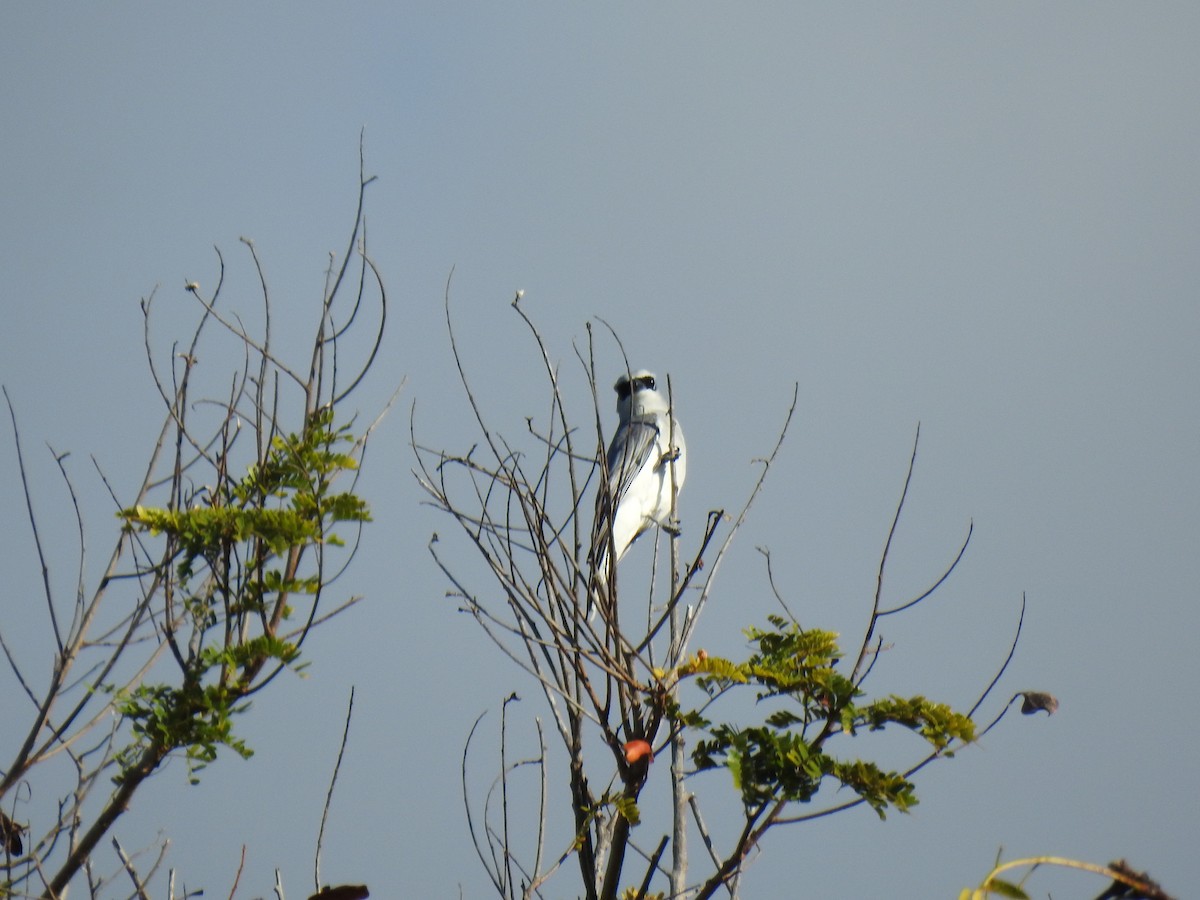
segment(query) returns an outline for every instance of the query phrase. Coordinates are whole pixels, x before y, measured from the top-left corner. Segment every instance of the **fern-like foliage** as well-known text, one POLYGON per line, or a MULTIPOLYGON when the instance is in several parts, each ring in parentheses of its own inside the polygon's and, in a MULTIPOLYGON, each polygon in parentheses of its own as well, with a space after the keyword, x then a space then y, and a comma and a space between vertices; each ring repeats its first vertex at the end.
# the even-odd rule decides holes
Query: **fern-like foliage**
POLYGON ((725 768, 747 808, 812 801, 827 779, 854 792, 883 818, 889 808, 905 812, 917 803, 914 786, 903 773, 889 770, 867 760, 839 758, 826 749, 832 738, 897 726, 920 736, 936 754, 950 755, 954 746, 974 741, 975 725, 970 717, 921 696, 907 697, 890 696, 867 701, 861 687, 836 669, 842 656, 835 633, 804 628, 782 617, 771 616, 767 628, 751 627, 746 632, 753 651, 743 663, 711 657, 690 661, 675 672, 679 678, 691 678, 714 699, 738 691, 753 689, 756 706, 769 707, 760 724, 713 723, 696 711, 672 710, 676 723, 705 731, 706 737, 696 743, 692 756, 698 771, 725 768))
POLYGON ((163 599, 163 626, 183 677, 176 683, 143 683, 117 693, 117 710, 130 722, 134 740, 118 754, 120 784, 144 760, 182 749, 188 759, 193 780, 198 770, 214 760, 220 744, 247 758, 253 751, 233 733, 233 717, 248 708, 248 698, 268 675, 283 666, 298 668, 303 633, 290 639, 284 636, 295 597, 308 597, 313 610, 323 585, 323 547, 342 543, 332 528, 340 523, 370 521, 368 505, 354 493, 333 491, 337 476, 357 470, 357 460, 341 448, 354 442, 348 426, 335 426, 332 410, 324 407, 311 415, 301 433, 275 436, 262 462, 250 465, 240 479, 227 478, 183 504, 165 507, 138 505, 120 512, 126 528, 162 540, 162 552, 153 568, 163 599))

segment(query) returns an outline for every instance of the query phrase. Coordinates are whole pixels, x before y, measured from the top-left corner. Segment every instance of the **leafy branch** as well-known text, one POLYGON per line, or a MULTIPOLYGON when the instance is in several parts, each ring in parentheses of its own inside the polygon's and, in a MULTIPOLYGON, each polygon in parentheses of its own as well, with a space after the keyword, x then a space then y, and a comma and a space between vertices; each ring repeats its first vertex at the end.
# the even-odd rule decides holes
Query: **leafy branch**
MULTIPOLYGON (((450 584, 448 596, 480 626, 504 655, 538 684, 568 760, 564 787, 574 826, 559 855, 545 865, 547 757, 539 719, 540 804, 532 859, 522 854, 507 797, 518 769, 508 760, 509 726, 502 727, 499 743, 501 765, 481 812, 469 800, 466 750, 463 759, 464 801, 477 852, 502 898, 541 896, 542 887, 573 855, 587 900, 647 895, 654 877, 666 876, 672 896, 706 898, 723 889, 735 897, 744 862, 770 829, 867 803, 879 815, 909 809, 918 802, 913 775, 929 762, 950 757, 1002 718, 979 730, 973 718, 1013 658, 1017 637, 996 675, 966 713, 927 698, 866 691, 883 646, 875 631, 881 618, 910 609, 940 589, 963 557, 972 529, 946 569, 917 597, 887 609, 881 602, 885 568, 913 473, 917 442, 880 562, 876 593, 861 645, 846 659, 834 633, 802 627, 790 612, 746 631, 751 653, 742 662, 688 650, 696 621, 716 586, 715 575, 774 464, 796 407, 797 395, 752 492, 735 517, 712 509, 687 552, 673 528, 669 534, 669 590, 656 567, 641 585, 631 569, 609 572, 598 616, 589 615, 598 581, 591 550, 592 519, 613 515, 606 492, 604 417, 601 412, 595 329, 589 324, 586 343, 574 351, 579 370, 556 363, 518 295, 512 305, 533 338, 547 393, 545 412, 525 418, 525 434, 505 435, 481 406, 455 333, 446 286, 446 315, 451 347, 479 440, 464 451, 441 450, 417 440, 415 408, 412 429, 418 481, 432 506, 446 514, 484 563, 486 585, 475 589, 436 533, 428 548, 450 584), (727 770, 744 809, 744 823, 733 844, 722 849, 705 824, 691 778, 714 769, 727 770), (927 748, 924 758, 904 770, 849 755, 850 739, 886 729, 911 733, 927 748), (643 801, 655 756, 670 748, 671 830, 644 843, 634 831, 658 828, 660 819, 643 801), (714 868, 701 882, 688 882, 687 830, 698 830, 714 868), (807 807, 827 785, 848 788, 855 798, 814 810, 807 807), (750 725, 716 713, 732 702, 735 710, 756 709, 750 725), (706 694, 698 705, 683 702, 681 689, 693 684, 706 694), (571 399, 579 394, 591 401, 574 413, 571 399), (639 857, 647 867, 632 874, 628 863, 639 857), (574 374, 582 374, 581 391, 570 390, 574 374), (494 819, 494 795, 504 798, 494 819), (669 868, 662 856, 671 842, 669 868)), ((601 320, 628 373, 630 363, 614 330, 601 320)), ((768 582, 776 600, 786 609, 767 555, 768 582)))
MULTIPOLYGON (((66 602, 56 595, 13 405, 6 391, 21 480, 42 575, 48 631, 53 643, 51 675, 44 687, 26 674, 22 647, 0 641, 14 684, 34 710, 25 731, 14 714, 0 738, 0 752, 15 751, 0 772, 0 799, 25 786, 29 795, 28 823, 7 830, 0 891, 56 899, 85 870, 93 896, 99 896, 93 853, 147 780, 175 753, 186 757, 191 780, 226 747, 244 758, 253 752, 234 728, 252 698, 284 670, 303 670, 302 649, 310 629, 356 602, 355 597, 323 610, 325 590, 352 561, 370 509, 356 491, 359 467, 377 420, 362 428, 346 407, 377 356, 386 319, 387 295, 377 269, 367 254, 363 202, 370 179, 360 171, 358 206, 345 255, 332 258, 309 344, 300 346, 301 365, 289 365, 272 332, 272 295, 257 249, 243 238, 260 285, 260 327, 246 326, 250 313, 224 309, 225 261, 219 249, 213 289, 205 293, 197 281, 184 282, 197 310, 191 332, 164 354, 154 329, 157 291, 141 302, 146 358, 165 413, 139 485, 126 499, 96 465, 122 525, 107 565, 90 596, 84 587, 85 531, 65 453, 54 460, 70 492, 79 538, 77 592, 66 602), (76 786, 57 799, 36 792, 57 763, 76 786), (234 371, 203 367, 198 359, 220 359, 222 339, 234 371), (96 801, 94 787, 109 780, 112 794, 96 801)), ((134 876, 130 860, 120 851, 122 869, 134 876)))
POLYGON ((889 696, 862 703, 864 691, 835 669, 842 657, 834 633, 804 629, 783 617, 771 615, 771 629, 749 628, 746 633, 756 651, 742 664, 710 656, 690 663, 679 673, 692 678, 711 696, 728 695, 735 691, 754 690, 756 703, 775 699, 786 701, 755 726, 711 723, 697 712, 679 714, 681 724, 705 730, 710 736, 696 744, 693 756, 697 771, 727 768, 747 809, 778 803, 781 816, 787 803, 810 803, 827 777, 852 790, 884 819, 889 806, 905 812, 917 802, 914 785, 900 772, 886 770, 863 760, 841 761, 825 750, 826 743, 840 734, 851 738, 861 730, 877 731, 894 724, 921 736, 936 752, 951 756, 950 746, 956 742, 964 744, 973 741, 976 727, 970 717, 919 696, 908 698, 889 696))

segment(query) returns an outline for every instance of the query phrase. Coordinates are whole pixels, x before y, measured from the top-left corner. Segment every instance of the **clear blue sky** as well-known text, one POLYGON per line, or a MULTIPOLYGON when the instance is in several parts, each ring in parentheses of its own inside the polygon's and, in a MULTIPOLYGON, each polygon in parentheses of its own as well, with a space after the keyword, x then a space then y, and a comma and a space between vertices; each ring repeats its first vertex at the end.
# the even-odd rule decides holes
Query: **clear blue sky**
MULTIPOLYGON (((1057 853, 1101 863, 1122 854, 1179 893, 1195 883, 1200 551, 1200 165, 1200 7, 1190 4, 1059 3, 861 5, 271 4, 5 6, 0 21, 0 372, 19 413, 43 517, 70 511, 44 443, 72 452, 95 560, 107 554, 114 527, 88 455, 128 489, 149 450, 159 409, 145 368, 138 300, 154 289, 185 310, 184 280, 213 281, 216 243, 229 263, 229 302, 253 308, 256 280, 238 236, 255 238, 283 318, 307 327, 331 249, 341 252, 354 210, 360 129, 366 128, 370 242, 394 300, 386 349, 361 408, 372 414, 404 376, 429 440, 464 441, 469 419, 454 380, 440 304, 451 266, 455 311, 494 420, 516 435, 545 405, 510 298, 517 287, 564 362, 593 315, 616 326, 636 363, 671 375, 691 450, 683 523, 694 540, 706 510, 742 499, 799 383, 798 418, 773 480, 738 542, 700 636, 716 652, 741 653, 740 628, 772 611, 757 545, 772 548, 778 583, 807 621, 856 637, 867 618, 876 564, 919 420, 923 446, 887 589, 897 599, 924 588, 975 521, 967 559, 937 598, 884 633, 894 644, 879 682, 967 705, 1004 655, 1023 591, 1029 603, 1024 639, 1000 692, 1051 690, 1063 704, 1053 719, 1011 718, 978 747, 921 774, 917 811, 881 824, 865 809, 771 835, 744 883, 745 897, 951 897, 984 874, 995 854, 1057 853)), ((368 598, 312 642, 313 675, 262 697, 244 726, 257 756, 222 759, 193 790, 176 764, 151 785, 119 832, 128 848, 169 832, 172 863, 190 885, 224 897, 247 844, 240 898, 268 895, 278 866, 292 898, 310 885, 313 842, 350 684, 357 685, 356 717, 324 855, 325 880, 367 882, 378 896, 489 896, 466 833, 458 784, 461 745, 476 715, 518 689, 529 724, 537 693, 442 596, 447 586, 424 551, 430 532, 450 527, 417 503, 404 408, 379 432, 362 486, 376 511, 355 572, 338 587, 368 598)), ((0 440, 4 628, 24 629, 42 613, 10 437, 0 440)), ((1096 895, 1099 882, 1039 876, 1032 886, 1057 897, 1096 895)), ((68 595, 74 556, 67 530, 56 557, 68 595)), ((28 713, 16 692, 2 692, 0 721, 28 713)))

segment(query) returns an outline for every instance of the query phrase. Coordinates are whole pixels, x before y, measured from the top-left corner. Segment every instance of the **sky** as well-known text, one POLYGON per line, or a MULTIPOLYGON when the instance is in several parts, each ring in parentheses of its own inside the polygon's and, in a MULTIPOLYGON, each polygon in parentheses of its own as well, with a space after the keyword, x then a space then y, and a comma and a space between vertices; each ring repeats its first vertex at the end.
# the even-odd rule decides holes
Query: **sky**
MULTIPOLYGON (((459 783, 463 743, 475 718, 517 690, 524 735, 542 710, 534 683, 511 666, 455 606, 425 547, 432 533, 472 573, 471 548, 423 500, 411 473, 410 411, 425 442, 464 451, 475 438, 446 337, 444 295, 489 419, 514 437, 547 405, 527 332, 509 305, 516 290, 566 372, 597 317, 618 331, 633 363, 670 376, 690 453, 681 505, 685 553, 712 508, 736 508, 749 492, 798 386, 796 418, 766 489, 734 544, 696 639, 715 653, 745 655, 743 629, 775 611, 758 547, 770 549, 776 585, 805 620, 855 641, 868 617, 878 562, 920 423, 916 471, 887 570, 884 599, 916 595, 942 571, 973 524, 966 558, 934 599, 888 625, 880 686, 968 706, 1004 658, 1025 596, 1024 634, 984 720, 1018 690, 1049 690, 1062 702, 1055 717, 1008 717, 977 746, 919 774, 917 809, 881 822, 865 808, 770 833, 743 882, 743 897, 955 896, 1004 858, 1048 853, 1102 863, 1123 856, 1178 894, 1195 881, 1198 713, 1195 641, 1200 573, 1200 254, 1199 10, 1194 4, 1000 4, 403 4, 7 5, 0 14, 0 377, 16 410, 37 509, 52 534, 54 583, 70 594, 76 557, 69 503, 51 454, 70 451, 94 567, 117 535, 92 456, 120 492, 137 484, 162 416, 146 366, 139 301, 157 290, 165 349, 196 312, 184 282, 214 283, 221 249, 230 304, 256 310, 257 276, 240 236, 253 238, 276 300, 281 341, 301 348, 320 299, 330 252, 342 253, 355 212, 361 134, 368 176, 368 243, 391 298, 384 350, 356 405, 372 418, 402 383, 401 400, 373 438, 360 488, 375 512, 354 567, 337 589, 366 598, 308 644, 311 672, 261 696, 241 726, 256 755, 246 762, 227 753, 191 788, 183 764, 168 764, 116 830, 127 849, 170 836, 169 865, 209 896, 227 896, 246 845, 238 897, 269 896, 277 867, 292 898, 312 885, 313 846, 351 686, 356 708, 321 861, 323 882, 367 882, 374 896, 490 896, 468 836, 459 783)), ((7 634, 44 633, 45 615, 10 429, 0 436, 1 624, 7 634)), ((1101 881, 1039 872, 1028 885, 1036 896, 1096 896, 1101 881)), ((1 691, 0 720, 29 715, 21 695, 1 691)), ((622 367, 612 343, 600 347, 604 383, 622 367)), ((574 873, 555 881, 551 896, 575 896, 574 873)), ((13 736, 0 732, 0 759, 11 759, 13 736)))

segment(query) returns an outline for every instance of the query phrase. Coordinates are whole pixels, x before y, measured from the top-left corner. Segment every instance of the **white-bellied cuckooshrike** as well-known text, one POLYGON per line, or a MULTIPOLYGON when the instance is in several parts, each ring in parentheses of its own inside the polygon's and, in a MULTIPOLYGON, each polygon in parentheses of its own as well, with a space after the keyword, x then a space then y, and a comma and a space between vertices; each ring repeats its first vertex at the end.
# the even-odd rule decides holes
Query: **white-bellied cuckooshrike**
POLYGON ((686 448, 682 427, 674 417, 666 396, 658 391, 654 374, 644 369, 620 377, 614 386, 617 396, 618 426, 607 451, 607 485, 602 483, 598 492, 592 552, 597 582, 605 586, 609 580, 611 551, 613 567, 619 561, 636 538, 655 524, 677 534, 679 530, 672 518, 673 497, 683 485, 686 473, 686 448))

